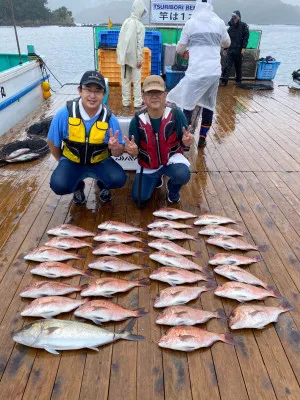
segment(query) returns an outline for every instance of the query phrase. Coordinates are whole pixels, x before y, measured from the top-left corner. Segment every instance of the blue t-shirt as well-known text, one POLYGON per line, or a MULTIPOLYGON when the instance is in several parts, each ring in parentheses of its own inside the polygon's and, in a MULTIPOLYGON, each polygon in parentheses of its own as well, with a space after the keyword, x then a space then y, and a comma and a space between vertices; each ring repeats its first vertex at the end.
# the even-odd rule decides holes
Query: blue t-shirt
MULTIPOLYGON (((68 122, 69 114, 66 106, 58 111, 54 117, 52 121, 48 134, 48 139, 53 142, 55 147, 61 147, 61 143, 63 140, 68 138, 68 122)), ((112 114, 109 121, 109 126, 105 136, 104 143, 108 143, 110 137, 109 134, 109 130, 111 127, 114 134, 117 130, 119 130, 118 139, 119 139, 119 143, 125 145, 122 133, 118 119, 112 114)), ((93 125, 98 119, 99 115, 98 115, 89 120, 82 119, 85 126, 86 132, 88 135, 93 125)))

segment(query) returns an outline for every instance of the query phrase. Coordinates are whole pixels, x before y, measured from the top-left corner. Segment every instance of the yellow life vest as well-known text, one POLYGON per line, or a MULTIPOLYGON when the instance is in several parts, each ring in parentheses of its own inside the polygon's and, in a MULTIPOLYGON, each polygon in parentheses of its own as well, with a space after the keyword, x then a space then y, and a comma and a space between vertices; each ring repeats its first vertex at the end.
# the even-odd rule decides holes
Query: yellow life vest
POLYGON ((79 164, 86 165, 91 165, 99 163, 108 158, 111 154, 107 144, 104 141, 108 127, 108 123, 111 116, 111 111, 104 105, 102 105, 102 109, 97 120, 93 125, 88 135, 79 110, 79 99, 77 99, 67 102, 67 108, 69 113, 68 126, 68 139, 64 139, 62 143, 62 155, 72 161, 79 164))

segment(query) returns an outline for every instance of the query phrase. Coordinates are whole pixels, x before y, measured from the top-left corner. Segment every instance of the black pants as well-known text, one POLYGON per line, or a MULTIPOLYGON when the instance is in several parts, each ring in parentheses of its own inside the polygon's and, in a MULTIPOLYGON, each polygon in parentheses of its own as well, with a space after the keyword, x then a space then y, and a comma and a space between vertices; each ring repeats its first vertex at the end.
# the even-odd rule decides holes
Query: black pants
POLYGON ((232 66, 234 64, 236 75, 236 82, 240 83, 242 79, 242 63, 243 57, 241 53, 241 49, 236 49, 238 50, 231 51, 229 50, 225 58, 224 69, 223 68, 222 81, 226 83, 227 83, 232 66))
MULTIPOLYGON (((213 115, 213 111, 203 108, 202 113, 202 118, 201 125, 206 126, 210 126, 212 125, 213 115)), ((188 125, 191 125, 191 121, 193 112, 193 110, 186 110, 184 109, 183 111, 188 123, 188 125)))

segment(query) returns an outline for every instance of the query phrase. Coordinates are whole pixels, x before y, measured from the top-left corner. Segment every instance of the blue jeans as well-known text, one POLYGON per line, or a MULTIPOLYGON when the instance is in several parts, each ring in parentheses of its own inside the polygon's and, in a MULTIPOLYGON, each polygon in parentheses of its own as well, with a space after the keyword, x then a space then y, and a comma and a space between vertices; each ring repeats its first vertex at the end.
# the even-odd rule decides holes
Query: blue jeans
MULTIPOLYGON (((142 184, 141 192, 140 203, 143 203, 150 199, 156 186, 160 179, 163 174, 170 177, 168 184, 168 188, 170 196, 176 196, 179 192, 182 186, 186 184, 190 179, 190 172, 189 167, 184 164, 170 164, 172 165, 165 166, 153 173, 149 174, 142 173, 141 186, 142 184)), ((132 196, 135 202, 139 204, 139 195, 140 173, 138 173, 135 178, 132 188, 132 196)))
POLYGON ((81 165, 73 162, 67 159, 62 159, 53 173, 50 180, 50 188, 58 195, 63 195, 72 193, 83 186, 82 182, 85 178, 89 177, 97 179, 97 183, 100 188, 112 189, 124 187, 126 180, 126 175, 122 167, 115 161, 111 157, 99 163, 92 165, 81 165))

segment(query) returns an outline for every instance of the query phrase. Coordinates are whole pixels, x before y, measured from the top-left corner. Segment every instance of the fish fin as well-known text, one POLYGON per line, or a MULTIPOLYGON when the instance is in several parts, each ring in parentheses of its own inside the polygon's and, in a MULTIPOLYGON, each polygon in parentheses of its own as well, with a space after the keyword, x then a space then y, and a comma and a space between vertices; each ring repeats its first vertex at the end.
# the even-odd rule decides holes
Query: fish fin
POLYGON ((144 308, 140 308, 135 310, 137 314, 136 313, 137 317, 142 317, 148 314, 147 310, 146 312, 144 308))
POLYGON ((232 345, 236 345, 237 343, 234 336, 230 334, 221 334, 220 337, 221 341, 222 341, 228 344, 232 345))
POLYGON ((142 287, 146 286, 150 286, 150 282, 148 278, 144 278, 142 279, 137 281, 138 286, 144 286, 142 287))
POLYGON ((134 341, 141 341, 145 339, 144 336, 133 334, 131 333, 136 321, 136 319, 134 318, 132 319, 131 319, 122 331, 118 334, 116 334, 116 340, 120 338, 127 340, 134 341))
POLYGON ((143 239, 142 238, 141 243, 146 244, 148 244, 148 241, 145 239, 143 239))
POLYGON ((187 312, 185 311, 179 311, 181 312, 177 312, 175 313, 176 317, 180 317, 184 315, 186 315, 187 312))
POLYGON ((89 270, 86 270, 82 271, 84 275, 84 276, 91 277, 95 278, 95 275, 89 270))
POLYGON ((47 346, 43 348, 45 349, 43 350, 45 350, 50 353, 53 354, 58 355, 59 353, 58 351, 51 347, 47 346))
POLYGON ((294 308, 289 302, 286 298, 283 298, 283 300, 281 304, 281 308, 282 306, 285 310, 286 311, 293 311, 294 309, 294 308))
POLYGON ((188 341, 191 340, 196 338, 192 335, 181 335, 179 336, 181 340, 186 341, 188 341))
POLYGON ((169 276, 173 276, 176 275, 177 277, 178 273, 176 272, 167 272, 168 277, 169 276))
POLYGON ((80 290, 84 290, 90 285, 86 284, 81 285, 79 286, 80 290))
POLYGON ((202 254, 202 252, 200 251, 196 252, 195 251, 195 255, 193 255, 193 257, 198 258, 200 258, 202 254))
POLYGON ((93 350, 99 352, 99 349, 96 347, 87 347, 88 349, 93 350))
POLYGON ((206 290, 205 291, 213 290, 217 288, 217 285, 215 281, 214 280, 212 281, 208 281, 204 287, 202 287, 206 290))
POLYGON ((271 285, 272 286, 267 286, 267 288, 266 289, 273 293, 274 297, 278 298, 282 298, 282 296, 277 288, 271 285))
POLYGON ((170 294, 171 297, 175 297, 183 291, 181 290, 182 291, 178 291, 175 293, 170 294))
POLYGON ((143 253, 147 253, 147 255, 150 251, 151 250, 147 248, 143 248, 142 251, 143 253))
POLYGON ((141 267, 143 269, 147 269, 151 267, 147 264, 142 264, 141 267))
POLYGON ((264 260, 263 259, 260 255, 257 255, 253 257, 256 261, 256 262, 260 262, 264 260))
POLYGON ((217 310, 216 313, 216 318, 218 318, 222 320, 226 320, 227 318, 227 316, 225 312, 222 308, 221 308, 217 310))

